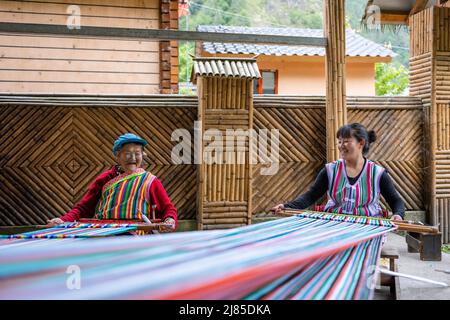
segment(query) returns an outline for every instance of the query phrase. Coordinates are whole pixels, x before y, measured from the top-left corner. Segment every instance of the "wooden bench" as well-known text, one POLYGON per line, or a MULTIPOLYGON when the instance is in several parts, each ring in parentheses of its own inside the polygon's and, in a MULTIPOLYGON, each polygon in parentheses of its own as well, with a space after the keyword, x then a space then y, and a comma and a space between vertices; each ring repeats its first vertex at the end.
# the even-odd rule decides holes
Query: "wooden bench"
MULTIPOLYGON (((398 300, 398 295, 400 291, 399 288, 399 282, 398 277, 396 277, 384 274, 380 274, 380 284, 383 286, 390 286, 390 292, 392 296, 396 300, 398 300)), ((396 249, 386 248, 386 247, 381 250, 381 258, 388 259, 389 261, 389 270, 391 271, 398 272, 397 267, 397 261, 396 261, 399 257, 398 253, 396 249)))
POLYGON ((407 244, 409 253, 420 253, 420 260, 425 261, 441 261, 442 258, 441 253, 441 232, 434 233, 416 232, 407 232, 405 237, 407 244))

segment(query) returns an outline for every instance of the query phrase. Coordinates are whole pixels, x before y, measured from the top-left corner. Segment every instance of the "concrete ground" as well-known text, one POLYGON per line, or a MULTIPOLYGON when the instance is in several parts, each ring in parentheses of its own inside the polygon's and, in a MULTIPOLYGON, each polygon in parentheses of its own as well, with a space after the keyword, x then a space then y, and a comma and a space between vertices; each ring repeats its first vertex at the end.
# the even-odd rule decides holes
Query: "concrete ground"
MULTIPOLYGON (((400 256, 397 262, 398 272, 406 274, 425 278, 436 281, 447 283, 449 286, 445 288, 432 284, 417 281, 401 277, 399 279, 399 291, 397 295, 399 300, 450 300, 450 258, 450 254, 442 253, 442 261, 421 261, 419 257, 419 253, 407 253, 407 245, 404 237, 394 233, 390 233, 385 244, 385 248, 395 248, 400 256), (444 270, 449 273, 440 272, 435 270, 444 270)), ((389 294, 389 289, 382 288, 376 291, 374 299, 392 299, 389 294)))

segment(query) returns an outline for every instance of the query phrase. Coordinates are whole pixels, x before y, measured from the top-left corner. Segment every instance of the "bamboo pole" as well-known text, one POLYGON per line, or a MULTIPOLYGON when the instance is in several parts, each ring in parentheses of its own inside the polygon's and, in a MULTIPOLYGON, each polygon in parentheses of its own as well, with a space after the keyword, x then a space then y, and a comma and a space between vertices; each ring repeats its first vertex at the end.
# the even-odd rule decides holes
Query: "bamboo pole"
POLYGON ((223 88, 222 86, 224 78, 219 78, 217 84, 218 87, 217 92, 217 109, 222 109, 222 104, 223 106, 222 100, 223 88))
MULTIPOLYGON (((198 188, 197 193, 197 229, 202 231, 203 227, 203 217, 204 199, 206 183, 205 182, 205 166, 203 156, 203 143, 199 143, 197 146, 198 150, 197 159, 201 163, 197 165, 198 188)), ((198 77, 197 80, 199 102, 198 109, 198 114, 197 119, 202 126, 199 131, 199 134, 203 135, 204 129, 204 123, 203 125, 205 111, 207 102, 207 97, 205 93, 205 89, 207 89, 207 80, 202 77, 198 77)))
POLYGON ((213 97, 212 94, 212 79, 210 78, 205 78, 205 79, 207 83, 206 96, 207 94, 207 102, 206 109, 213 109, 212 102, 213 97))
POLYGON ((242 83, 242 79, 238 78, 236 81, 236 89, 235 104, 235 109, 241 109, 241 95, 242 83))
POLYGON ((237 109, 236 106, 236 81, 238 81, 234 78, 232 78, 231 81, 231 101, 230 108, 233 109, 237 109))
MULTIPOLYGON (((253 165, 251 162, 251 156, 252 158, 250 147, 249 148, 246 154, 246 172, 247 176, 246 183, 246 193, 245 200, 247 200, 247 224, 251 224, 252 220, 253 204, 252 196, 253 197, 252 191, 253 175, 253 165)), ((254 108, 253 93, 253 89, 252 81, 254 80, 249 80, 249 84, 247 87, 247 105, 249 113, 249 133, 253 128, 254 108)), ((250 134, 247 141, 250 145, 250 134)))
POLYGON ((248 92, 247 85, 249 81, 249 80, 244 78, 244 79, 241 80, 242 85, 241 96, 241 101, 240 103, 241 109, 247 109, 247 104, 246 106, 248 92))
POLYGON ((226 109, 231 110, 232 110, 231 105, 231 80, 232 79, 228 78, 226 80, 226 100, 227 102, 226 109))
POLYGON ((225 207, 238 206, 246 206, 247 202, 245 201, 229 201, 228 200, 224 201, 210 202, 205 206, 205 211, 210 209, 206 209, 207 208, 222 207, 222 211, 224 206, 225 207))
POLYGON ((336 147, 335 134, 338 128, 347 122, 345 76, 345 9, 343 0, 329 0, 324 2, 325 15, 324 13, 325 37, 327 38, 326 57, 326 75, 327 79, 326 92, 326 120, 327 148, 327 161, 335 160, 339 157, 339 153, 336 147))

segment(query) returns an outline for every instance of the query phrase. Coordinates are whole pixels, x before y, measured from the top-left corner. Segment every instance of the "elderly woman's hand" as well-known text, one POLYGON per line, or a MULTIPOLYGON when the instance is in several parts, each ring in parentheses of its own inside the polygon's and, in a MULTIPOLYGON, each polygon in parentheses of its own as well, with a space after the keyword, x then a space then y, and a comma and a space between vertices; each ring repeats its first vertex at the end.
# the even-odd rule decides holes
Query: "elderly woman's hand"
POLYGON ((400 215, 394 214, 391 218, 391 220, 396 221, 402 221, 403 219, 400 215))
POLYGON ((163 223, 160 227, 160 232, 164 232, 163 233, 167 232, 171 232, 175 230, 175 221, 174 219, 169 217, 170 218, 166 218, 163 223))
POLYGON ((271 211, 276 215, 281 214, 281 213, 285 208, 284 209, 284 204, 279 204, 270 209, 270 211, 271 211))
POLYGON ((64 222, 62 219, 58 218, 53 218, 55 219, 47 220, 47 225, 51 226, 52 227, 65 223, 64 222))

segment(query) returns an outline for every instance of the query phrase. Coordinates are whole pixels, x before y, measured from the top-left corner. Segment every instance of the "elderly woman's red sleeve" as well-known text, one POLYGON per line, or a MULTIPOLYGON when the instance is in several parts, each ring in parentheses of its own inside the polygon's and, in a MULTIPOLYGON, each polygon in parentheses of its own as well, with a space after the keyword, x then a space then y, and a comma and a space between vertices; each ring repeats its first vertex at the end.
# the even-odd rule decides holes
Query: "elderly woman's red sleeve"
POLYGON ((162 184, 159 179, 155 178, 150 186, 149 191, 150 201, 151 205, 156 205, 155 212, 155 218, 158 218, 164 220, 169 217, 174 219, 177 227, 178 223, 177 210, 171 201, 166 192, 162 184))
POLYGON ((76 204, 68 213, 61 217, 62 220, 67 222, 80 220, 78 219, 83 218, 92 218, 95 214, 95 209, 97 204, 101 197, 103 186, 116 175, 114 168, 103 173, 99 176, 94 181, 89 188, 88 191, 81 201, 76 204))

